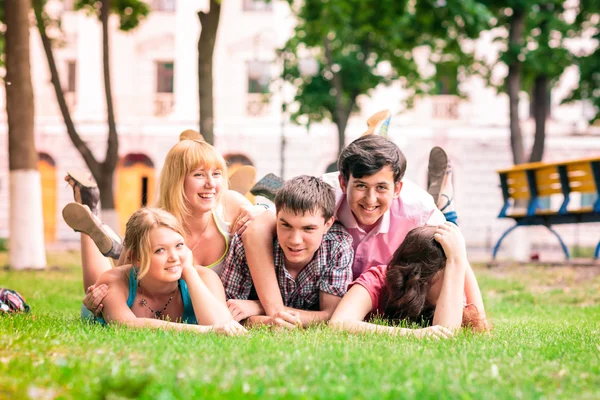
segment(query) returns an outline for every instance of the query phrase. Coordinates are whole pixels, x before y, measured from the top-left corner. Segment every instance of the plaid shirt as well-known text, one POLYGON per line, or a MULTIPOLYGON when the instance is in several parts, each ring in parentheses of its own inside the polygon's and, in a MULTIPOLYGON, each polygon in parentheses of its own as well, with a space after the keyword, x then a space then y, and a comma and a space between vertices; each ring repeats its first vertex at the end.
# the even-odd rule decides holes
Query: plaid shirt
MULTIPOLYGON (((284 254, 276 238, 274 242, 274 261, 277 278, 284 304, 288 307, 305 310, 319 310, 319 291, 341 297, 346 293, 348 284, 352 282, 352 269, 353 259, 352 238, 341 224, 335 222, 323 238, 322 243, 307 266, 301 270, 295 280, 285 267, 284 254)), ((228 299, 248 299, 253 285, 240 235, 236 235, 230 243, 230 250, 224 262, 225 267, 221 277, 228 299)))

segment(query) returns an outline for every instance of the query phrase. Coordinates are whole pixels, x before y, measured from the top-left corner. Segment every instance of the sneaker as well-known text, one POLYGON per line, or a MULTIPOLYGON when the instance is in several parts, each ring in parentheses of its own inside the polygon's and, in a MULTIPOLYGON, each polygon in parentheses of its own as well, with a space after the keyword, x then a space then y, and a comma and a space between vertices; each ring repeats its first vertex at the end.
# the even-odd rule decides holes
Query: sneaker
POLYGON ((76 203, 69 203, 64 208, 62 212, 65 222, 74 230, 88 235, 94 242, 103 255, 118 260, 123 248, 120 237, 108 226, 102 223, 100 219, 90 211, 89 206, 76 203))
POLYGON ((437 204, 439 199, 442 185, 447 170, 449 166, 449 161, 446 152, 440 147, 435 146, 430 152, 428 170, 428 192, 433 198, 435 203, 437 204))
POLYGON ((233 190, 245 196, 251 188, 252 188, 256 178, 256 169, 252 166, 248 165, 244 165, 235 170, 229 179, 229 189, 233 190))
POLYGON ((270 173, 265 176, 259 181, 250 189, 250 193, 256 196, 262 196, 272 201, 274 200, 277 190, 283 186, 284 180, 277 176, 271 173, 270 173))
POLYGON ((96 183, 89 178, 89 174, 78 172, 68 171, 65 179, 73 189, 74 200, 78 203, 88 206, 92 213, 97 216, 99 213, 99 207, 100 193, 96 183))
POLYGON ((378 112, 369 117, 367 121, 367 131, 360 136, 365 136, 373 134, 382 136, 387 138, 387 133, 391 117, 390 111, 386 109, 378 112))

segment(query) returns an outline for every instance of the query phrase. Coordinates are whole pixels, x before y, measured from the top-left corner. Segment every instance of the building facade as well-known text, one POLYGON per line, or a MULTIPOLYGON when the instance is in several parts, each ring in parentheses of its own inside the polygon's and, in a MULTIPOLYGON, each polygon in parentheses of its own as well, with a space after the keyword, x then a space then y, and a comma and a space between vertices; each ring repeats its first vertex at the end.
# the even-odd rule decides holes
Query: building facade
MULTIPOLYGON (((121 157, 115 180, 118 210, 122 224, 137 207, 153 200, 158 175, 167 152, 184 129, 198 129, 197 42, 201 27, 196 13, 209 5, 205 0, 149 0, 153 10, 136 30, 126 33, 118 31, 118 20, 111 18, 111 73, 121 157)), ((215 145, 225 156, 242 156, 257 168, 258 176, 283 170, 286 178, 302 174, 320 175, 336 159, 337 133, 333 123, 311 125, 310 129, 290 124, 281 107, 282 102, 291 100, 293 93, 277 81, 280 68, 274 51, 283 45, 293 30, 294 20, 285 1, 228 0, 223 2, 214 60, 215 145)), ((512 222, 497 220, 502 201, 496 170, 511 165, 507 97, 485 87, 479 79, 471 78, 460 83, 467 99, 451 95, 433 96, 420 100, 413 109, 399 113, 403 92, 398 85, 376 89, 370 97, 360 98, 361 113, 351 116, 346 133, 348 142, 362 134, 368 115, 385 108, 391 109, 394 115, 389 131, 391 139, 399 145, 408 159, 407 178, 425 186, 428 152, 433 145, 443 146, 451 156, 455 172, 456 200, 461 225, 469 246, 487 249, 512 222)), ((62 18, 62 32, 55 53, 64 92, 78 131, 100 161, 105 156, 107 132, 101 49, 101 27, 97 19, 71 9, 70 2, 49 2, 49 10, 62 18)), ((60 210, 73 196, 61 180, 67 169, 86 169, 82 158, 70 142, 57 104, 39 34, 32 26, 32 67, 36 112, 35 137, 40 159, 43 188, 46 237, 49 242, 77 240, 77 235, 62 221, 60 210)), ((576 71, 567 70, 552 94, 551 116, 548 122, 545 160, 559 160, 600 154, 600 134, 585 122, 590 111, 583 104, 557 105, 577 79, 576 71)), ((2 92, 0 103, 0 237, 8 237, 8 168, 5 96, 2 92)), ((570 244, 595 245, 600 227, 594 224, 558 227, 570 244)), ((528 116, 528 103, 525 97, 521 103, 526 144, 530 149, 533 133, 533 122, 528 116)), ((535 246, 554 242, 553 236, 542 228, 530 228, 528 232, 535 246)), ((478 52, 490 51, 494 46, 485 35, 475 45, 478 52)), ((593 201, 585 197, 578 201, 593 201)))

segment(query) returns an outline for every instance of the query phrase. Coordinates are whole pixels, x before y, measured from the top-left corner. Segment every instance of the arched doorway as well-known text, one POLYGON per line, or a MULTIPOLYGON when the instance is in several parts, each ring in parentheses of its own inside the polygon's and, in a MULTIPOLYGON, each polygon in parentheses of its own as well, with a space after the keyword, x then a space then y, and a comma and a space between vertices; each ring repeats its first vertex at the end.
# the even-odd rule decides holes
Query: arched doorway
POLYGON ((119 217, 119 225, 122 234, 125 230, 125 225, 130 216, 137 210, 142 207, 153 203, 155 194, 155 170, 154 165, 150 158, 144 154, 138 153, 131 153, 120 159, 116 173, 117 189, 115 193, 115 204, 119 217))
POLYGON ((57 185, 56 170, 55 162, 49 154, 41 152, 43 153, 38 153, 38 161, 37 165, 41 180, 43 217, 44 223, 44 238, 46 243, 54 242, 56 239, 56 226, 57 204, 57 193, 56 189, 57 185))
MULTIPOLYGON (((241 166, 254 166, 254 163, 246 155, 239 153, 224 154, 224 158, 227 163, 227 174, 229 179, 241 166)), ((254 196, 249 192, 244 195, 254 204, 255 200, 254 196)), ((253 186, 256 182, 252 182, 253 186)))

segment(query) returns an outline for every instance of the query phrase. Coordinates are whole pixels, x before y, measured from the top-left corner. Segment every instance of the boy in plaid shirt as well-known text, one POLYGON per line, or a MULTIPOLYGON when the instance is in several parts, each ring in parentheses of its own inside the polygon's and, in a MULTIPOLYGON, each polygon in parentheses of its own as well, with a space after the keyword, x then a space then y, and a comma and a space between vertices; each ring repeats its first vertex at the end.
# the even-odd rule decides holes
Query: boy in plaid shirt
POLYGON ((252 325, 257 324, 273 325, 291 328, 329 320, 352 278, 353 250, 351 237, 342 225, 334 222, 335 202, 335 195, 332 187, 319 178, 308 176, 299 176, 286 182, 275 196, 277 237, 274 241, 274 254, 275 270, 285 309, 267 317, 258 300, 249 300, 256 297, 241 237, 237 234, 231 242, 221 279, 224 285, 230 311, 236 320, 247 317, 246 322, 252 325))

